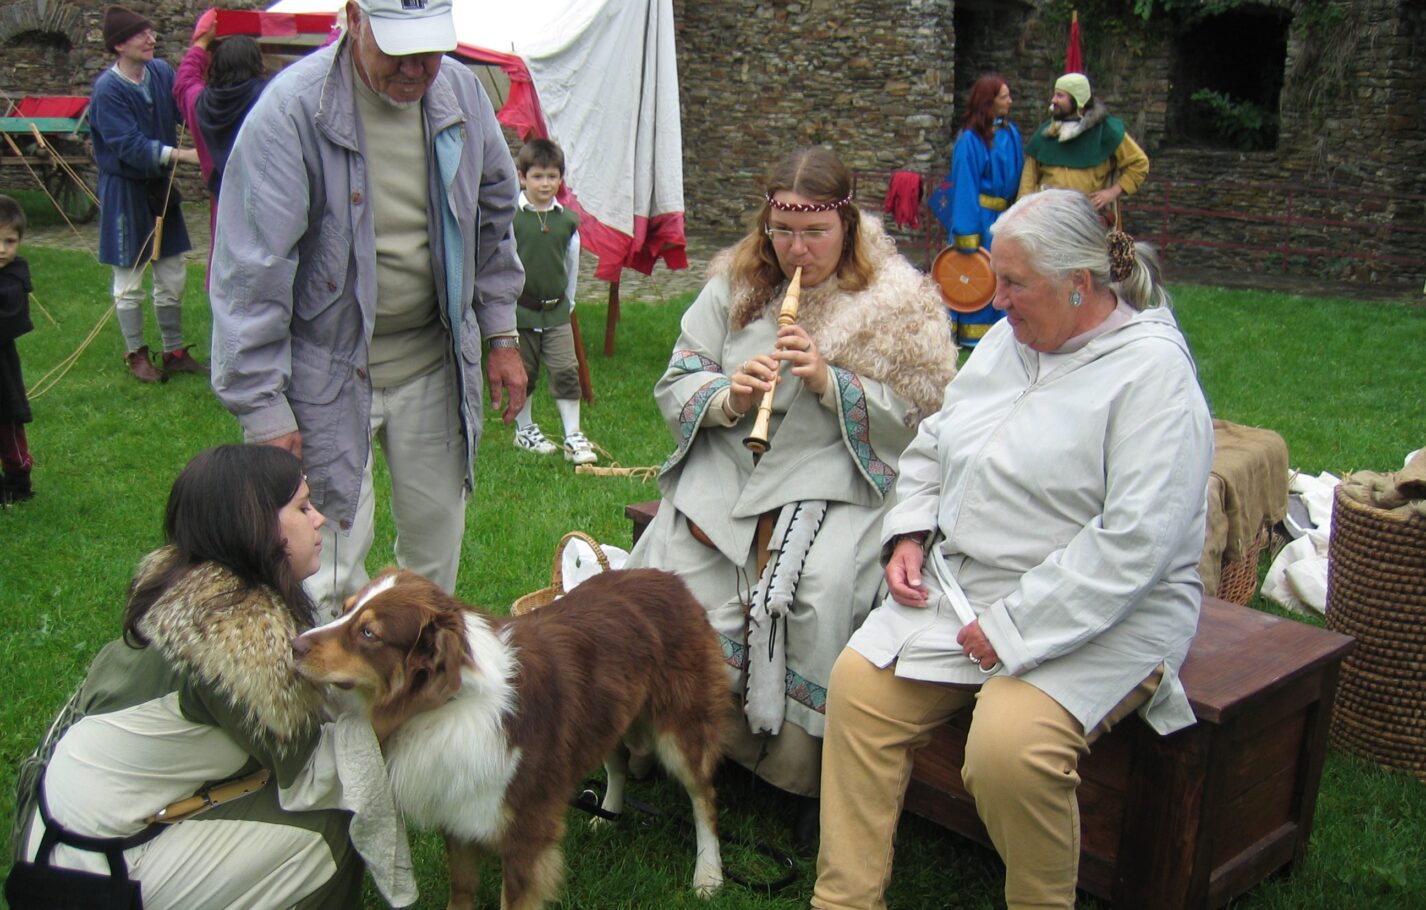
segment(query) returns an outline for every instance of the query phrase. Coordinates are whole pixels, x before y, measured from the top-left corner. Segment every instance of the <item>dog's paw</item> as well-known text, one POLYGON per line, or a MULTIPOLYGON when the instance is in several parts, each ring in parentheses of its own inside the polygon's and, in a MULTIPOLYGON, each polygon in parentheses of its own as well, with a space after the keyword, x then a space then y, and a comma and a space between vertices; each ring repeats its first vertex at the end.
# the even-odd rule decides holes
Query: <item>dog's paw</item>
POLYGON ((603 831, 611 829, 615 824, 614 820, 609 819, 599 816, 590 816, 588 820, 588 824, 591 829, 595 831, 603 831))
POLYGON ((699 898, 706 899, 710 898, 721 888, 723 881, 721 870, 696 873, 694 879, 694 891, 699 898))

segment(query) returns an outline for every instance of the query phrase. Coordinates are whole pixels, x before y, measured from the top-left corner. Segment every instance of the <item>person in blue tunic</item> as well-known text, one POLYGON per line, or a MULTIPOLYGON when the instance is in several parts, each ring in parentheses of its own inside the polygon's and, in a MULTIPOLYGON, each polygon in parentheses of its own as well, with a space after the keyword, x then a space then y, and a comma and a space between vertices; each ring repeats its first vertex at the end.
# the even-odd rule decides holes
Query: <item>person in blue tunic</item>
POLYGON ((125 361, 132 374, 142 382, 158 382, 177 372, 207 374, 207 368, 190 356, 182 338, 181 305, 187 273, 182 254, 192 248, 171 175, 176 162, 199 163, 195 149, 178 147, 177 130, 180 114, 173 99, 174 71, 166 61, 153 59, 156 36, 153 21, 123 6, 109 6, 103 18, 103 45, 116 57, 114 65, 101 72, 93 86, 89 110, 91 137, 98 169, 101 218, 99 260, 113 268, 113 291, 119 324, 126 343, 125 361), (156 369, 144 340, 142 304, 144 270, 153 259, 154 308, 163 346, 162 361, 156 369), (152 256, 155 229, 162 214, 158 258, 152 256))
MULTIPOLYGON (((978 78, 972 86, 959 133, 954 144, 950 171, 951 203, 950 243, 957 251, 968 254, 991 247, 990 227, 1015 199, 1024 162, 1023 147, 1019 131, 1008 116, 1013 101, 1009 84, 998 74, 986 74, 978 78)), ((988 302, 980 312, 969 314, 953 313, 958 343, 964 347, 973 347, 1003 312, 995 310, 988 302)))

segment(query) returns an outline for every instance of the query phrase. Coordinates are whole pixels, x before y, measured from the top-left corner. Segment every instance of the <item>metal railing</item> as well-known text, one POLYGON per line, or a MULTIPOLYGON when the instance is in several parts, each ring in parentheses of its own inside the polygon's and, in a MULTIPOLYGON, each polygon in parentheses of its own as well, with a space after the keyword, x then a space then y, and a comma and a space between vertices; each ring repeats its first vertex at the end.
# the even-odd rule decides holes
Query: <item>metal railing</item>
POLYGON ((1392 194, 1370 191, 1242 181, 1151 177, 1145 193, 1134 196, 1123 209, 1139 228, 1135 236, 1158 245, 1166 262, 1179 250, 1198 248, 1265 254, 1284 274, 1294 270, 1293 257, 1341 259, 1406 267, 1392 271, 1426 270, 1426 195, 1392 194), (1210 223, 1226 222, 1244 225, 1244 234, 1257 233, 1259 239, 1238 239, 1204 236, 1205 231, 1185 231, 1185 220, 1210 223), (1262 204, 1255 210, 1231 209, 1213 205, 1213 198, 1232 193, 1250 194, 1262 204), (1158 228, 1156 233, 1142 232, 1146 218, 1158 228))

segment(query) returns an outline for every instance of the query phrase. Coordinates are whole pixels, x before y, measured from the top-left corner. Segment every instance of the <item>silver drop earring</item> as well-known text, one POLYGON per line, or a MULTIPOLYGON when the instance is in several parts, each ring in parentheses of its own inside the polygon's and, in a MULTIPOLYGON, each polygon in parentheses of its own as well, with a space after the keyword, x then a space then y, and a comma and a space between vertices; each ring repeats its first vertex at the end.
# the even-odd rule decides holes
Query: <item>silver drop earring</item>
POLYGON ((1069 298, 1069 302, 1072 307, 1078 307, 1082 305, 1083 299, 1081 293, 1078 291, 1073 291, 1069 298))

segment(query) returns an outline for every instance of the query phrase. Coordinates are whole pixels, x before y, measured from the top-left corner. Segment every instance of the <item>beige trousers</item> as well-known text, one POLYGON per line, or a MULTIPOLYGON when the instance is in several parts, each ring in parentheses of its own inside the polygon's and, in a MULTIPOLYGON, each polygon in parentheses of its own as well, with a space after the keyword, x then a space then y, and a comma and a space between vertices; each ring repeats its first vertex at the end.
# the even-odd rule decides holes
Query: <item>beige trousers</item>
POLYGON ((892 667, 882 670, 855 651, 846 648, 838 658, 829 683, 822 776, 821 841, 812 907, 822 910, 883 910, 892 867, 893 841, 912 768, 914 752, 929 742, 933 730, 959 711, 973 708, 962 776, 993 843, 1006 866, 1005 900, 1009 908, 1073 908, 1080 848, 1077 766, 1090 742, 1150 698, 1162 676, 1162 668, 1133 691, 1087 737, 1076 718, 1038 688, 1012 677, 992 676, 977 690, 899 678, 892 667))
MULTIPOLYGON (((467 463, 458 406, 454 367, 450 364, 394 387, 373 389, 369 438, 380 443, 391 480, 391 509, 397 534, 394 546, 395 565, 417 572, 448 592, 454 591, 465 524, 467 463)), ((330 519, 322 528, 321 569, 306 581, 306 588, 325 620, 340 614, 344 599, 360 590, 369 580, 367 560, 375 535, 374 447, 368 451, 355 517, 349 534, 343 534, 330 519)), ((391 560, 381 557, 383 567, 391 560)))

